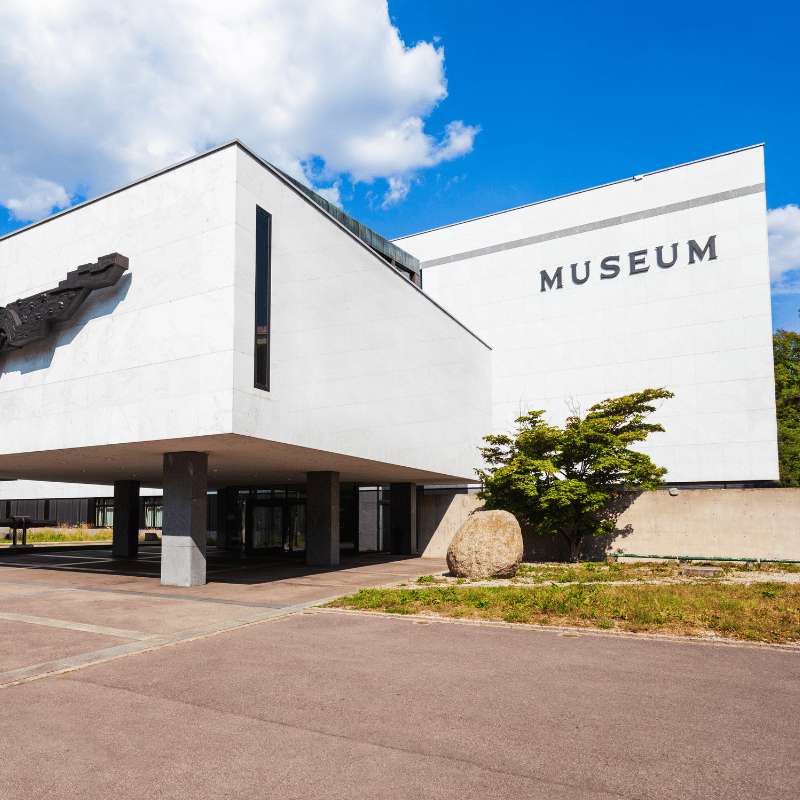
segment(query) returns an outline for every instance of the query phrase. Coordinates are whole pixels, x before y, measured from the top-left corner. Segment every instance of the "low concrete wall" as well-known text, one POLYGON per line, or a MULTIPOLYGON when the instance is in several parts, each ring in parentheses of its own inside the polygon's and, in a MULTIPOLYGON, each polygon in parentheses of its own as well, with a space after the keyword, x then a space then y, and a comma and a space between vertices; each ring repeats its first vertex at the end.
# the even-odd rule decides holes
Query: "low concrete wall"
POLYGON ((607 539, 608 552, 622 553, 731 558, 758 558, 768 560, 800 560, 800 488, 778 489, 736 489, 680 490, 675 497, 663 490, 639 493, 628 509, 622 512, 616 524, 616 533, 607 539))
POLYGON ((445 557, 450 541, 472 511, 480 507, 483 503, 473 494, 458 494, 454 495, 435 495, 423 496, 419 499, 417 511, 418 521, 418 553, 424 557, 445 557))
MULTIPOLYGON (((616 529, 613 534, 585 541, 581 557, 601 559, 608 553, 669 557, 751 559, 800 561, 800 488, 780 489, 735 489, 681 490, 674 497, 666 490, 625 495, 613 513, 616 529)), ((480 501, 473 495, 423 497, 419 508, 420 543, 425 549, 422 555, 443 556, 452 537, 472 510, 480 506, 480 501)), ((526 560, 568 560, 568 549, 563 537, 540 537, 522 528, 526 560)))

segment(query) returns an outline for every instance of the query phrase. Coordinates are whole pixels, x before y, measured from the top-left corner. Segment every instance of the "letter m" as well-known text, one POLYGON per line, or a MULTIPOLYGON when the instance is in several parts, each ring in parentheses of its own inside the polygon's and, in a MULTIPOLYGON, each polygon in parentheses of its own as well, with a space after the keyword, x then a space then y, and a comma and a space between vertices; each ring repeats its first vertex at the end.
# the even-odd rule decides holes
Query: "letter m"
POLYGON ((551 279, 546 270, 540 270, 541 282, 541 292, 545 292, 547 288, 552 289, 555 285, 557 289, 562 289, 562 267, 559 267, 555 272, 551 279))
POLYGON ((704 248, 701 250, 695 239, 688 242, 689 250, 689 264, 695 264, 695 254, 700 262, 702 261, 706 253, 710 253, 709 260, 714 260, 717 258, 715 250, 715 242, 716 236, 712 234, 709 238, 704 248))

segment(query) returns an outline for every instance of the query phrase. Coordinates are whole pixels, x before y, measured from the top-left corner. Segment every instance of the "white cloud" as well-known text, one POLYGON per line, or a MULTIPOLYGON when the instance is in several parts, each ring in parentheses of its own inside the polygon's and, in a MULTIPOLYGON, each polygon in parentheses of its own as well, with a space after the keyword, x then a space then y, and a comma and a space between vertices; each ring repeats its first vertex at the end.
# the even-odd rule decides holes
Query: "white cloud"
POLYGON ((384 209, 403 201, 407 196, 411 188, 411 179, 404 176, 393 176, 388 179, 389 189, 385 195, 381 207, 384 209))
POLYGON ((63 187, 51 181, 35 178, 26 186, 18 182, 20 197, 11 197, 7 200, 6 205, 10 212, 10 217, 23 222, 42 218, 50 214, 54 211, 68 207, 71 203, 70 199, 63 187))
POLYGON ((337 207, 342 208, 342 202, 340 190, 342 184, 338 181, 328 187, 317 187, 316 192, 325 199, 337 207))
MULTIPOLYGON (((407 47, 390 21, 386 0, 142 0, 136 3, 113 0, 8 0, 0 5, 0 159, 0 203, 31 219, 50 211, 30 198, 48 195, 58 203, 81 183, 94 195, 232 138, 240 138, 257 152, 302 181, 318 180, 331 194, 341 176, 368 183, 382 177, 409 184, 415 172, 470 152, 478 128, 454 120, 439 138, 424 132, 424 118, 447 96, 443 49, 427 41, 407 47), (27 195, 20 194, 20 186, 36 187, 27 195)), ((387 199, 397 194, 390 184, 387 199)))
POLYGON ((800 292, 800 206, 793 204, 767 211, 769 238, 770 277, 773 293, 800 292))

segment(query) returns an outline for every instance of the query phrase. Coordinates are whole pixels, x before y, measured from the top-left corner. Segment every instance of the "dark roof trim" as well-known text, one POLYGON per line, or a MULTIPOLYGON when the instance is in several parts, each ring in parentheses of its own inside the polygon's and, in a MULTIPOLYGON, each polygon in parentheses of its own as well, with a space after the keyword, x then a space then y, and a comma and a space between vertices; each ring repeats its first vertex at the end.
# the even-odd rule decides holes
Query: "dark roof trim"
POLYGON ((312 201, 320 207, 374 250, 385 257, 392 263, 418 275, 420 271, 420 261, 404 251, 390 241, 346 213, 301 183, 274 166, 270 165, 312 201))
POLYGON ((361 223, 307 187, 268 162, 258 156, 237 139, 235 139, 155 172, 135 181, 57 213, 0 237, 0 242, 56 218, 62 216, 173 170, 191 162, 215 153, 234 145, 240 146, 261 163, 266 165, 279 174, 312 201, 354 234, 366 244, 385 258, 394 266, 398 266, 419 276, 420 269, 418 260, 376 232, 361 223))

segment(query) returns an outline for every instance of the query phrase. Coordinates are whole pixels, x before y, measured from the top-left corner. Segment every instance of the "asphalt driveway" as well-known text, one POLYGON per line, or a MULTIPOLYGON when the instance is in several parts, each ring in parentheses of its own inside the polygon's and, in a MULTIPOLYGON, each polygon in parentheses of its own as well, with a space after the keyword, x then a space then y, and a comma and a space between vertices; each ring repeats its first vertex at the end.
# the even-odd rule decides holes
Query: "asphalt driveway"
POLYGON ((599 635, 564 636, 554 633, 331 612, 305 612, 5 689, 0 694, 5 755, 0 770, 0 795, 11 798, 279 797, 292 798, 675 798, 798 798, 800 724, 798 714, 799 654, 762 648, 623 639, 599 635))
POLYGON ((300 564, 215 561, 208 586, 185 589, 159 586, 156 551, 132 562, 114 561, 106 551, 53 552, 0 560, 0 684, 1 798, 30 798, 430 798, 800 798, 800 652, 776 648, 568 633, 313 608, 320 600, 364 587, 406 581, 444 569, 443 560, 350 558, 337 570, 311 570, 300 564))

